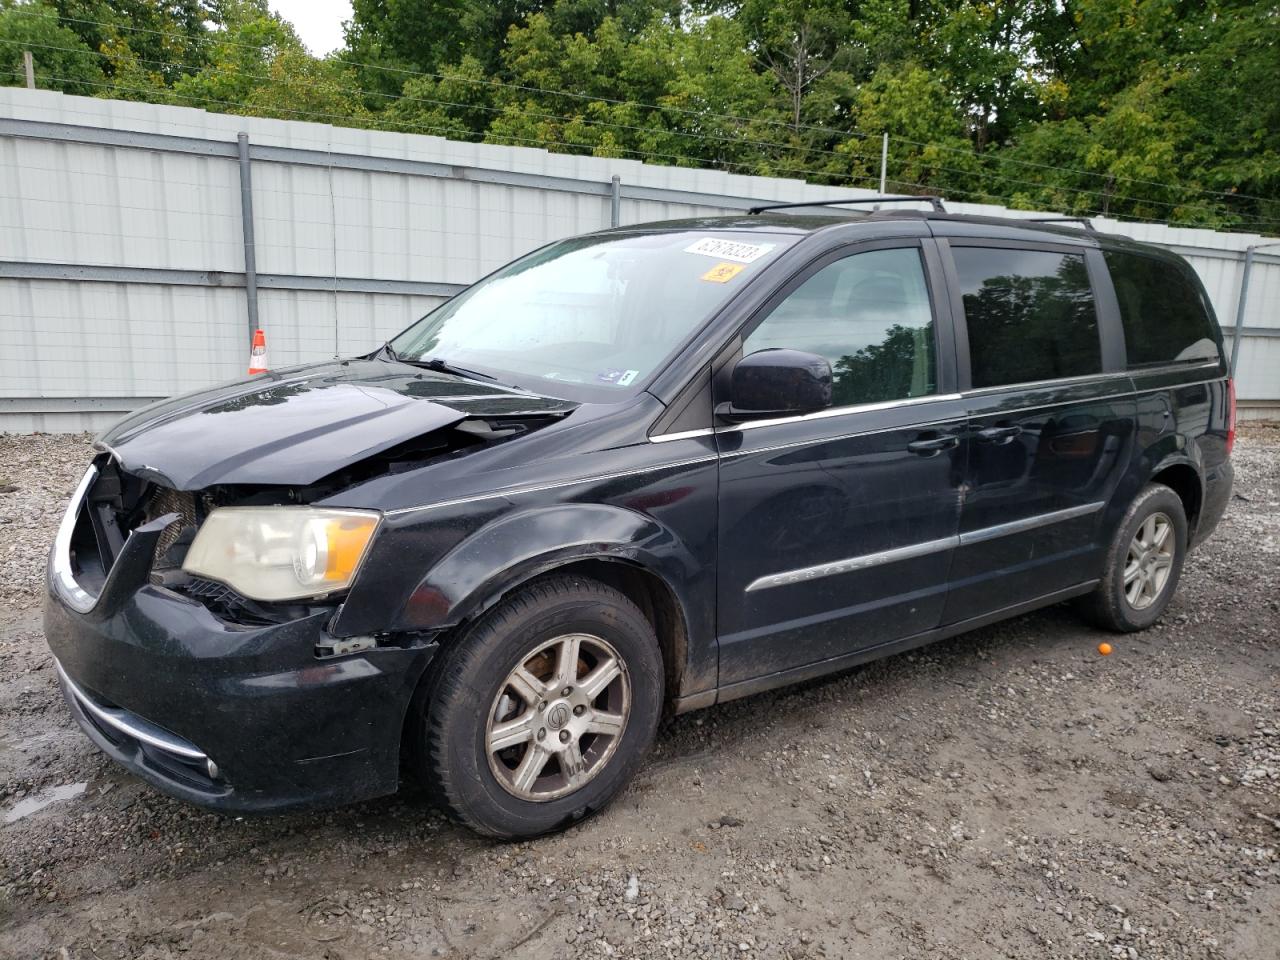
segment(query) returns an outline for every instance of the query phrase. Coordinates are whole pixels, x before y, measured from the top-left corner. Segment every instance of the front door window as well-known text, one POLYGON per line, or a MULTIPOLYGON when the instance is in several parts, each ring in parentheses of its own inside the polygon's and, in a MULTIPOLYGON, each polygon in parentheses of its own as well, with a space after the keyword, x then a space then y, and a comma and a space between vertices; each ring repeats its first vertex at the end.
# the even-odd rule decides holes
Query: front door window
POLYGON ((924 396, 936 392, 936 364, 932 313, 919 248, 907 247, 871 251, 841 259, 821 269, 788 295, 746 339, 743 355, 770 348, 788 348, 821 355, 831 363, 833 374, 833 405, 839 407, 924 396))

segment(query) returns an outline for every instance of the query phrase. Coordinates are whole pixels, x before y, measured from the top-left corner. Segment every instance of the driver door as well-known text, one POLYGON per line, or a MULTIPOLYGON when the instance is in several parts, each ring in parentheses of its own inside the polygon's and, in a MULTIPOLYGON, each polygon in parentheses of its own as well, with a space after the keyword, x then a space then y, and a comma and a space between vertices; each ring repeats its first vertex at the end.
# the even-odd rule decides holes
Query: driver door
MULTIPOLYGON (((780 346, 824 356, 833 367, 833 407, 813 414, 759 420, 716 428, 720 464, 718 606, 721 688, 788 671, 819 673, 826 661, 927 631, 940 623, 958 527, 964 467, 965 405, 954 392, 954 348, 943 304, 940 267, 932 240, 861 245, 832 254, 804 271, 762 310, 745 333, 742 355, 780 346)), ((721 402, 728 377, 717 381, 721 402)))

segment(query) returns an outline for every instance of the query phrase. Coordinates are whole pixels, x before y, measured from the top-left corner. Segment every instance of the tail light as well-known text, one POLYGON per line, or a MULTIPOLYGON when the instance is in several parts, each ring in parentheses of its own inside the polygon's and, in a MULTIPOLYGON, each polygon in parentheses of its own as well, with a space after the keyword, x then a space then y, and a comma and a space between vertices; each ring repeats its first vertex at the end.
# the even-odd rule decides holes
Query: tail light
POLYGON ((1237 411, 1235 381, 1229 378, 1227 382, 1227 427, 1226 450, 1229 455, 1233 448, 1236 436, 1237 411))

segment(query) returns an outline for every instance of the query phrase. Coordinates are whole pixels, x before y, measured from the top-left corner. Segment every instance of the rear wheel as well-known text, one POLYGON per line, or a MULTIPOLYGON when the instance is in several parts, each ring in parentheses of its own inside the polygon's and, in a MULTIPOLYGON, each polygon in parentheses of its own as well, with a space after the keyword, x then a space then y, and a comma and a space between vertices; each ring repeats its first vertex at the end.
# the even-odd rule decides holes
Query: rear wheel
POLYGON ((585 578, 551 577, 526 586, 498 605, 442 653, 431 680, 417 697, 411 759, 428 788, 455 817, 481 833, 507 838, 531 837, 569 825, 606 805, 632 777, 654 737, 662 706, 663 664, 652 626, 629 599, 606 585, 585 578))
POLYGON ((1131 632, 1149 627, 1164 613, 1176 589, 1185 556, 1187 540, 1187 522, 1182 501, 1174 491, 1160 484, 1150 484, 1141 491, 1128 510, 1108 549, 1101 581, 1093 593, 1082 599, 1081 606, 1087 617, 1100 626, 1120 632, 1131 632))

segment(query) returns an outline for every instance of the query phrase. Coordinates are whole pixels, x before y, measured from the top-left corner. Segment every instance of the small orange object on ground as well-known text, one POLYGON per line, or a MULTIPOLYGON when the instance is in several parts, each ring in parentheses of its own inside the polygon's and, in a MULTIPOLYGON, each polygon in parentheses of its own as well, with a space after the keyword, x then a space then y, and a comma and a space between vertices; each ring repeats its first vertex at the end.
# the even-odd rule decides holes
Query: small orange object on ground
POLYGON ((1098 651, 1101 655, 1106 656, 1111 654, 1113 648, 1109 643, 1103 642, 1098 645, 1098 651))

